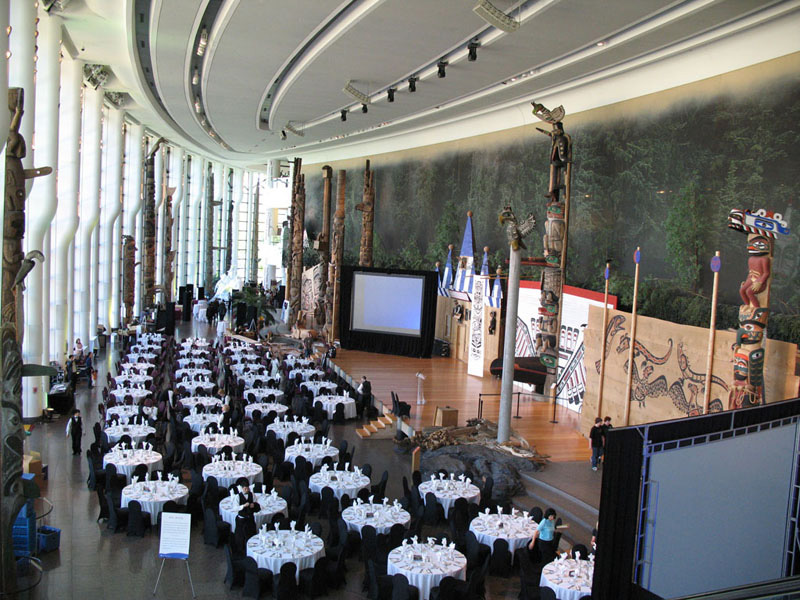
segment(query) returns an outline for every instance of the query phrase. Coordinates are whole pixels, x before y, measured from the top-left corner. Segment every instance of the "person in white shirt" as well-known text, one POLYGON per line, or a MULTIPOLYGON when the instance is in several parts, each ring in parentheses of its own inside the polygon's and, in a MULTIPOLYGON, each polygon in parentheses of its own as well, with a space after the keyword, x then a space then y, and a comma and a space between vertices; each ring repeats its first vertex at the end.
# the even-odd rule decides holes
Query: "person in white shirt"
POLYGON ((79 409, 75 409, 67 423, 66 432, 66 436, 72 438, 72 445, 73 455, 81 455, 81 439, 83 434, 82 421, 79 409))

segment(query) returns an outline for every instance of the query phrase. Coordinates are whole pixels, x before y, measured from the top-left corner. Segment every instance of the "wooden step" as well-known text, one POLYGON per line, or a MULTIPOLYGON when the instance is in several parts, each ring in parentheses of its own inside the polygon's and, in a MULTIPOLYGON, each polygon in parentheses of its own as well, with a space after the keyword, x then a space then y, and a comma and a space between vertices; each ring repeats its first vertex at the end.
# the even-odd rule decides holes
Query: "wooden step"
POLYGON ((379 420, 375 420, 370 422, 371 425, 381 430, 386 428, 386 424, 379 420))
POLYGON ((373 433, 377 433, 378 429, 378 428, 370 423, 371 424, 367 424, 364 428, 372 434, 373 433))
POLYGON ((365 428, 356 428, 356 433, 361 439, 365 439, 371 437, 371 433, 365 428))
POLYGON ((379 418, 384 420, 388 424, 390 424, 396 421, 396 417, 394 414, 390 413, 387 412, 380 417, 379 418))
POLYGON ((383 423, 385 426, 390 427, 394 424, 394 420, 386 417, 387 416, 382 416, 378 418, 378 422, 383 423))

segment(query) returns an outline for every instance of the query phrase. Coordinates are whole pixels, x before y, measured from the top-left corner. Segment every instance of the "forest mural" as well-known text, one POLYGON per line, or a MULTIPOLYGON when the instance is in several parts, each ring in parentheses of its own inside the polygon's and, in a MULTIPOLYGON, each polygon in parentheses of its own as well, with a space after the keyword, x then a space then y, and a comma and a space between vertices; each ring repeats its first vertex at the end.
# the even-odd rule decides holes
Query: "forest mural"
MULTIPOLYGON (((674 321, 700 325, 708 322, 711 275, 707 264, 717 249, 724 258, 720 281, 720 328, 735 324, 738 286, 746 274, 746 252, 740 236, 725 227, 730 208, 766 209, 781 213, 793 231, 776 242, 771 304, 776 316, 770 322, 770 337, 798 342, 800 333, 800 220, 795 218, 800 167, 800 75, 794 74, 751 89, 751 93, 684 98, 658 113, 615 111, 615 119, 599 118, 599 111, 587 111, 571 125, 569 114, 564 127, 573 137, 574 158, 567 284, 602 291, 602 274, 607 257, 613 260, 611 292, 619 296, 621 308, 630 306, 633 250, 642 246, 642 283, 639 302, 642 313, 674 321)), ((468 210, 472 210, 476 246, 490 246, 491 270, 504 265, 508 254, 504 232, 496 220, 503 206, 511 205, 517 214, 535 213, 540 224, 528 243, 530 256, 541 256, 550 139, 529 126, 497 143, 473 144, 467 149, 454 144, 444 145, 441 152, 398 153, 371 157, 376 189, 374 266, 428 269, 446 258, 448 243, 459 249, 468 210)), ((361 201, 365 160, 331 167, 347 169, 345 263, 357 264, 362 215, 353 208, 361 201)), ((321 230, 322 165, 306 167, 306 226, 312 239, 321 230)), ((523 276, 538 278, 538 269, 529 266, 523 276)))

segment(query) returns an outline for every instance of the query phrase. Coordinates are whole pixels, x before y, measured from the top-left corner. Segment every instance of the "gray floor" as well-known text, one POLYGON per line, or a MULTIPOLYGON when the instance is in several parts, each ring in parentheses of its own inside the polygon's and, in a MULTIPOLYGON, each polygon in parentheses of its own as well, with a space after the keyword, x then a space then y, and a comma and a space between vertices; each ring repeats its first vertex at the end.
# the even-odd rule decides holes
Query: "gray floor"
MULTIPOLYGON (((87 469, 85 456, 72 456, 70 442, 65 436, 65 417, 50 423, 36 424, 26 442, 26 451, 41 451, 43 462, 49 466, 49 479, 43 493, 56 507, 43 523, 61 529, 60 550, 41 555, 45 572, 41 584, 31 592, 20 597, 69 599, 102 598, 150 598, 160 564, 158 557, 158 533, 151 532, 143 538, 128 537, 123 533, 111 534, 104 524, 95 521, 99 511, 96 494, 86 488, 87 469)), ((346 439, 356 447, 355 460, 360 464, 367 462, 373 464, 373 476, 378 478, 385 468, 390 472, 387 496, 394 498, 402 494, 401 476, 410 476, 410 456, 396 454, 391 440, 362 441, 355 434, 353 424, 331 428, 334 440, 346 439)), ((229 592, 223 582, 226 568, 223 550, 204 545, 202 537, 202 525, 195 525, 192 534, 189 562, 197 598, 241 598, 239 589, 229 592)), ((168 560, 155 598, 191 598, 185 564, 168 560)), ((83 413, 86 432, 83 447, 84 452, 91 442, 91 427, 97 419, 97 404, 101 395, 98 386, 89 391, 85 383, 80 383, 76 393, 76 403, 83 413)), ((348 560, 347 586, 326 597, 343 599, 366 598, 361 592, 363 568, 355 555, 348 560)), ((508 579, 490 577, 487 583, 487 598, 497 599, 517 598, 520 579, 515 575, 508 579)), ((179 337, 212 334, 203 324, 195 326, 182 325, 178 333, 179 337)), ((102 351, 98 363, 98 381, 104 381, 113 351, 102 351)))

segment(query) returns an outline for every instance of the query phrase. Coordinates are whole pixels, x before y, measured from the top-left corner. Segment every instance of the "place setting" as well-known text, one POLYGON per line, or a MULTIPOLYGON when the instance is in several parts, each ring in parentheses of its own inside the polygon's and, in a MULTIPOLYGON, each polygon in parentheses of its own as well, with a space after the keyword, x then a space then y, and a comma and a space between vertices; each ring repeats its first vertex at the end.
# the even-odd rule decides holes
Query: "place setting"
POLYGON ((173 501, 184 506, 187 502, 189 490, 172 474, 168 474, 167 480, 155 480, 139 481, 138 476, 132 476, 130 484, 123 488, 121 498, 121 507, 126 508, 129 502, 133 500, 140 502, 143 511, 149 512, 153 523, 157 523, 165 502, 173 501))
POLYGON ((149 472, 162 469, 162 455, 152 449, 148 443, 146 448, 140 449, 133 448, 124 443, 118 444, 103 456, 103 467, 107 464, 114 464, 119 474, 124 474, 129 482, 136 467, 140 464, 146 465, 149 472))
POLYGON ((325 554, 324 541, 312 533, 307 523, 303 531, 294 530, 296 523, 292 521, 288 530, 279 529, 277 522, 271 530, 265 524, 261 526, 257 534, 249 539, 247 543, 247 555, 255 559, 259 567, 268 569, 274 573, 279 573, 282 565, 288 562, 294 562, 297 566, 296 574, 298 579, 301 570, 313 567, 317 560, 325 554))
POLYGON ((401 546, 394 549, 389 553, 387 561, 387 574, 392 575, 399 573, 405 575, 411 584, 419 589, 419 596, 421 600, 427 600, 430 596, 431 589, 439 584, 443 578, 448 576, 462 580, 466 580, 467 561, 465 556, 455 548, 455 543, 447 544, 444 538, 440 544, 436 538, 429 537, 426 544, 419 542, 416 535, 409 540, 404 539, 401 546))
POLYGON ((347 463, 342 470, 329 469, 327 465, 323 465, 318 472, 313 474, 309 479, 309 489, 314 492, 320 493, 324 487, 330 487, 337 498, 339 499, 346 494, 351 498, 355 498, 361 489, 369 488, 370 482, 370 478, 362 473, 360 467, 355 467, 354 471, 350 471, 350 464, 347 463))
MULTIPOLYGON (((556 592, 556 597, 560 600, 578 600, 584 596, 591 594, 594 569, 594 555, 589 555, 588 560, 580 558, 569 558, 567 553, 562 553, 553 561, 545 565, 541 573, 540 586, 549 587, 556 592)), ((575 557, 580 557, 579 551, 575 557)))
MULTIPOLYGON (((260 527, 265 524, 268 524, 275 515, 280 513, 286 515, 287 511, 287 504, 285 500, 278 495, 277 491, 273 489, 270 493, 266 494, 262 493, 254 493, 254 501, 259 505, 260 510, 253 515, 255 520, 256 527, 260 527)), ((220 515, 223 520, 231 525, 231 531, 235 533, 236 527, 236 518, 240 509, 238 495, 232 488, 230 495, 221 500, 219 505, 220 515)))
POLYGON ((410 520, 410 513, 404 509, 396 499, 390 504, 387 497, 380 503, 374 503, 374 496, 370 496, 367 502, 363 502, 360 498, 356 498, 353 504, 342 512, 342 518, 351 530, 360 533, 363 527, 369 525, 375 528, 377 534, 388 534, 393 525, 398 524, 408 527, 410 520))
POLYGON ((329 457, 335 460, 339 458, 339 452, 338 448, 332 445, 332 440, 326 438, 320 443, 312 443, 306 440, 297 439, 294 445, 288 446, 285 450, 285 459, 294 464, 298 456, 304 457, 315 468, 319 467, 324 459, 329 457))
POLYGON ((236 483, 239 478, 244 477, 251 483, 263 480, 263 472, 262 468, 259 464, 254 462, 252 456, 244 456, 239 460, 225 460, 219 455, 213 455, 212 462, 204 466, 203 471, 203 478, 207 479, 212 476, 216 478, 220 487, 228 488, 236 483))
POLYGON ((420 494, 424 500, 427 493, 432 492, 444 509, 445 515, 447 518, 450 509, 458 498, 465 498, 468 502, 475 503, 480 503, 480 489, 472 483, 471 479, 467 478, 462 474, 457 478, 451 473, 448 479, 443 473, 439 473, 438 479, 435 474, 431 474, 430 480, 420 484, 419 489, 420 494))
POLYGON ((309 421, 307 417, 302 417, 299 421, 296 415, 291 420, 286 417, 277 420, 273 423, 267 426, 267 430, 274 431, 279 439, 286 441, 289 434, 293 432, 298 434, 302 438, 312 438, 316 430, 314 426, 309 421))

